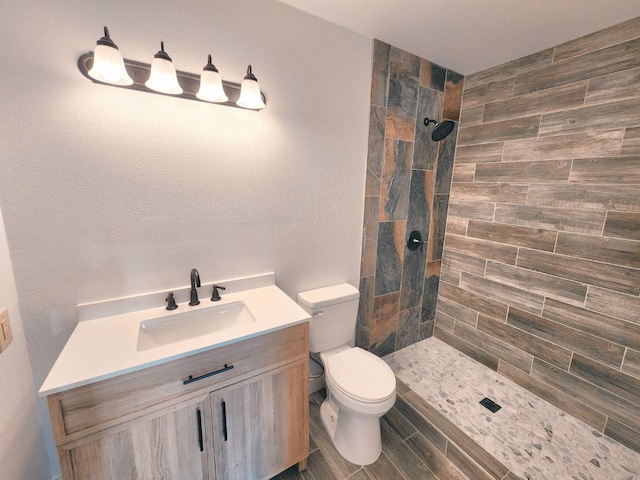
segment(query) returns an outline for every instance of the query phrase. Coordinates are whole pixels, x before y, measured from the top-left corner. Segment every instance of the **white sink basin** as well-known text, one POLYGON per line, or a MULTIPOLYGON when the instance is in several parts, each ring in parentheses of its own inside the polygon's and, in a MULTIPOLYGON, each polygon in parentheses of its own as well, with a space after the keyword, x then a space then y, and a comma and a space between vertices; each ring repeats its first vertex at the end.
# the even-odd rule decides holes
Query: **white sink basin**
POLYGON ((137 351, 142 351, 210 334, 238 326, 250 324, 256 321, 254 317, 242 300, 209 307, 201 307, 195 310, 147 320, 140 323, 138 334, 137 351))

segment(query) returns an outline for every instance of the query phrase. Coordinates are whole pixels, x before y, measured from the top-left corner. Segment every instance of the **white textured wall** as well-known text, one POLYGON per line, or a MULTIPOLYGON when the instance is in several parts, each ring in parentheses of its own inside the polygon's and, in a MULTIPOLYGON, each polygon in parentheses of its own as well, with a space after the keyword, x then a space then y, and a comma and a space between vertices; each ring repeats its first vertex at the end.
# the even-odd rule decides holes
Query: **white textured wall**
MULTIPOLYGON (((0 140, 3 170, 0 179, 0 198, 35 385, 41 384, 76 323, 74 306, 79 303, 187 285, 190 268, 197 267, 204 282, 275 270, 278 285, 293 297, 298 290, 345 281, 358 285, 371 66, 371 40, 271 0, 123 1, 62 0, 54 2, 26 0, 5 3, 0 21, 0 105, 0 140), (177 68, 198 74, 210 52, 224 79, 240 82, 250 62, 267 98, 267 109, 258 113, 92 84, 77 71, 77 57, 92 48, 106 24, 125 57, 149 63, 162 39, 177 68)), ((44 420, 51 463, 57 469, 49 427, 44 420)), ((40 413, 47 418, 43 400, 40 413)))
POLYGON ((47 457, 45 452, 41 424, 38 418, 35 390, 32 379, 32 374, 18 304, 18 300, 3 223, 2 213, 0 210, 0 310, 8 309, 14 338, 13 342, 0 354, 0 478, 8 480, 17 480, 42 479, 47 477, 48 471, 47 457))

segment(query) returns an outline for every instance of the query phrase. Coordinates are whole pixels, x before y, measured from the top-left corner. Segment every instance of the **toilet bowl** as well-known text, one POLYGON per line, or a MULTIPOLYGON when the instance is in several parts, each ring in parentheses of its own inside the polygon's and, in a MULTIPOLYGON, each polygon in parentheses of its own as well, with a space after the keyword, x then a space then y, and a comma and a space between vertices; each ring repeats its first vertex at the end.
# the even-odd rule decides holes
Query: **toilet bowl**
POLYGON ((382 448, 381 443, 380 418, 394 405, 396 397, 396 380, 392 370, 384 361, 375 355, 354 345, 359 292, 349 283, 298 293, 298 303, 311 315, 310 328, 310 351, 318 355, 324 367, 327 396, 320 409, 321 420, 338 452, 347 460, 358 465, 370 465, 379 458, 382 448))
POLYGON ((396 385, 394 373, 380 358, 366 351, 356 347, 343 346, 320 355, 325 367, 325 379, 327 386, 327 398, 321 406, 321 419, 337 450, 346 460, 358 465, 369 465, 377 460, 382 450, 380 426, 380 417, 391 409, 396 399, 396 385))

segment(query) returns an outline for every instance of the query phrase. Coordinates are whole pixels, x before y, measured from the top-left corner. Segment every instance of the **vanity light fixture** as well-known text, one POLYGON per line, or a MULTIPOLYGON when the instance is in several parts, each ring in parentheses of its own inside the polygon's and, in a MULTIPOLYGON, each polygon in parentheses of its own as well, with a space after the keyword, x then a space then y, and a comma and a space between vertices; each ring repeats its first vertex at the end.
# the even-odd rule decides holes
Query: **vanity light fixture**
POLYGON ((117 46, 110 37, 108 28, 104 26, 104 36, 98 40, 95 51, 82 55, 78 61, 78 67, 85 76, 94 82, 158 94, 169 94, 176 97, 247 109, 258 110, 266 107, 266 101, 250 65, 241 85, 222 80, 217 68, 213 65, 210 54, 201 75, 176 70, 171 58, 164 50, 164 43, 161 41, 161 49, 155 55, 150 65, 123 58, 117 46))
POLYGON ((196 94, 196 97, 204 101, 217 103, 226 102, 229 100, 224 90, 221 77, 217 69, 212 62, 212 56, 208 54, 208 61, 202 71, 199 90, 196 94))
POLYGON ((151 70, 149 78, 144 84, 149 88, 159 92, 173 95, 182 94, 183 90, 180 86, 177 79, 175 67, 170 56, 164 51, 164 42, 161 41, 161 49, 155 54, 151 64, 151 70))
POLYGON ((132 85, 133 81, 129 76, 126 70, 123 58, 117 46, 110 37, 108 28, 104 26, 104 36, 98 40, 94 53, 94 59, 92 68, 88 71, 88 75, 94 79, 103 82, 115 85, 125 86, 132 85))

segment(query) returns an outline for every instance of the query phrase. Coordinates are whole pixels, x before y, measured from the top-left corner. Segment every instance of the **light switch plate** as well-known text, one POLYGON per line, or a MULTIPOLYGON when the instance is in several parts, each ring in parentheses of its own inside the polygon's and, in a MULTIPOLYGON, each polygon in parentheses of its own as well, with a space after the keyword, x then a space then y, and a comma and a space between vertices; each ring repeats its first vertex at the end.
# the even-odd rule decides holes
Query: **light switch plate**
POLYGON ((0 352, 6 349, 13 339, 13 336, 9 319, 8 311, 5 307, 0 313, 0 352))

